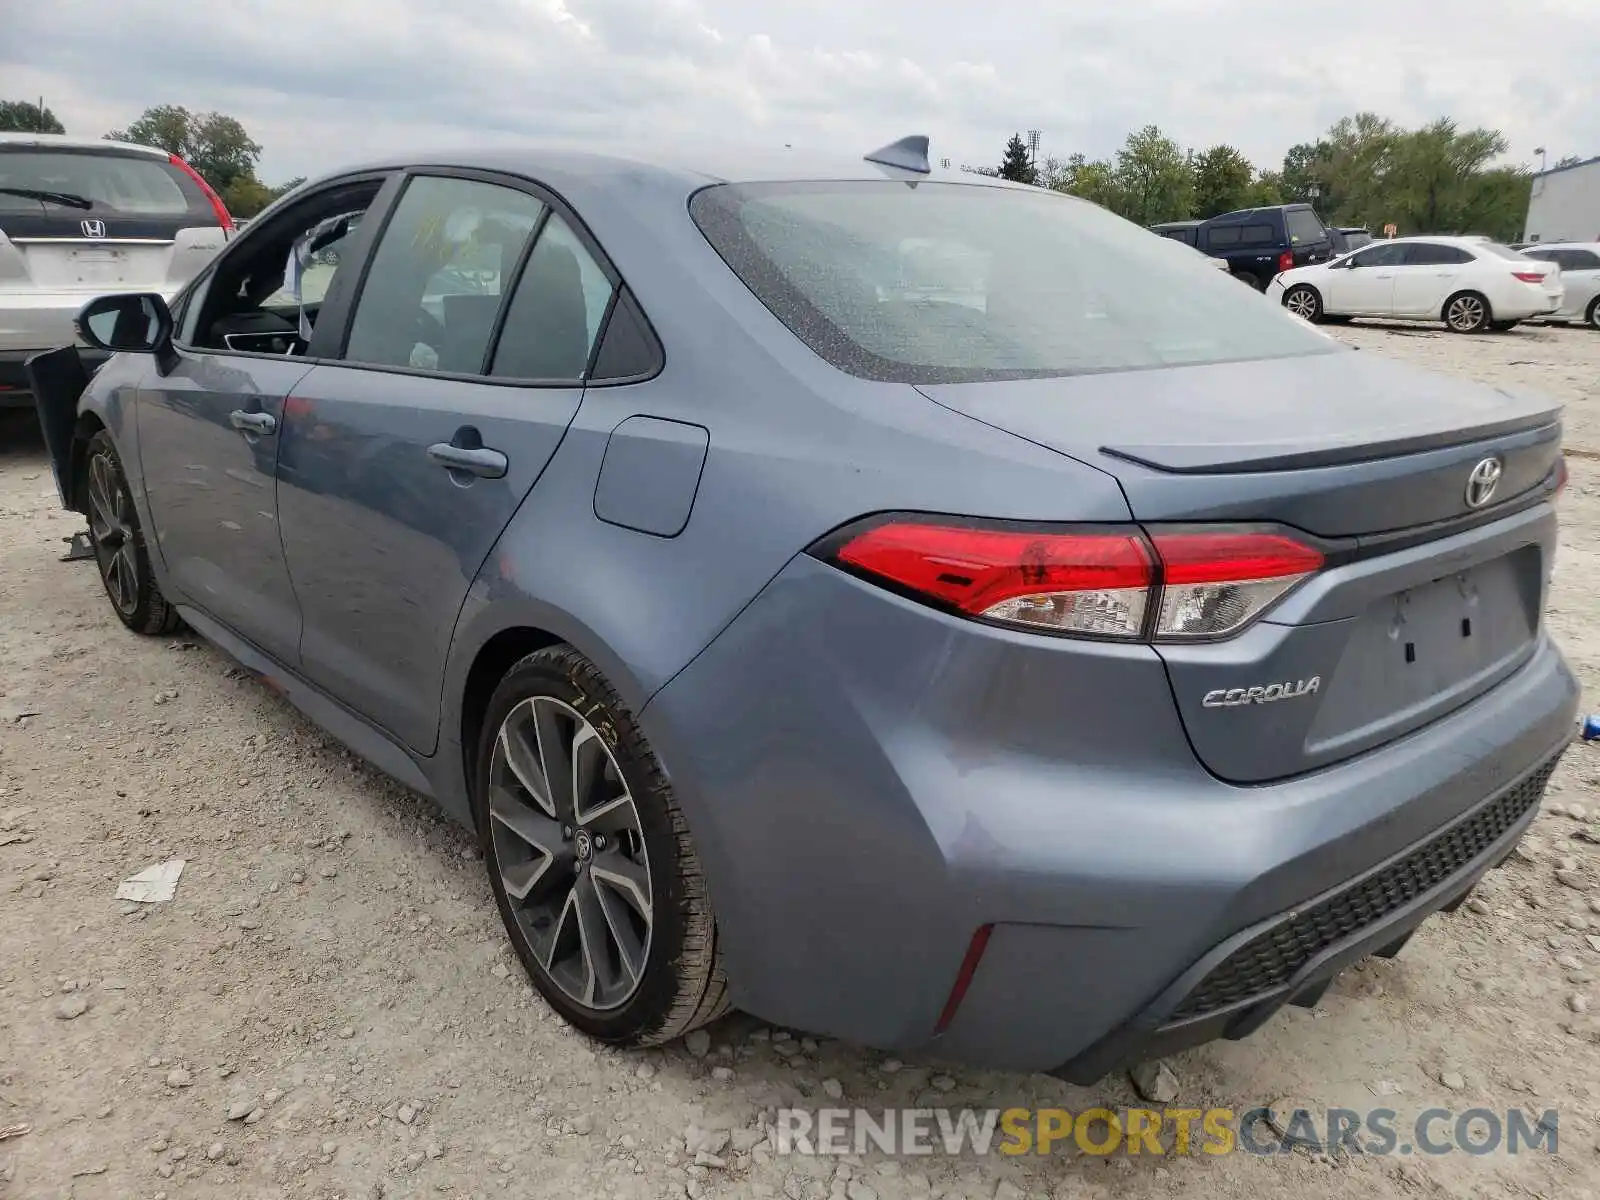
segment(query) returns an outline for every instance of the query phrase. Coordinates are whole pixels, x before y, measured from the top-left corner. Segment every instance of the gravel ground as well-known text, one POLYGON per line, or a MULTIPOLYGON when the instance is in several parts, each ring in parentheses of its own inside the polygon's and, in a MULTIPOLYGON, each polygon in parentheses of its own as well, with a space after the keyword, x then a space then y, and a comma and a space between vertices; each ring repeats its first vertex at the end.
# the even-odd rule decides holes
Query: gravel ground
MULTIPOLYGON (((548 1013, 507 952, 474 843, 422 800, 354 761, 272 694, 195 640, 137 639, 116 625, 90 564, 57 561, 78 520, 56 510, 44 453, 23 421, 0 428, 0 1191, 6 1197, 784 1196, 793 1198, 1268 1197, 1594 1196, 1600 1192, 1600 1025, 1586 1009, 1600 987, 1600 748, 1576 747, 1566 757, 1524 854, 1488 879, 1473 906, 1431 920, 1397 960, 1370 962, 1343 975, 1315 1010, 1287 1010, 1251 1039, 1203 1048, 1171 1060, 1179 1104, 1243 1109, 1286 1098, 1310 1106, 1393 1107, 1406 1119, 1429 1107, 1560 1110, 1559 1152, 1486 1157, 1259 1156, 802 1159, 772 1155, 762 1132, 773 1108, 831 1104, 1085 1107, 1137 1103, 1124 1077, 1084 1090, 1052 1080, 908 1063, 731 1015, 691 1044, 634 1054, 594 1048, 548 1013), (172 856, 189 862, 172 903, 135 908, 113 898, 121 878, 172 856)), ((1568 403, 1572 479, 1549 619, 1591 692, 1600 677, 1594 595, 1600 572, 1600 333, 1526 327, 1505 335, 1461 338, 1421 328, 1363 326, 1338 331, 1356 345, 1482 380, 1538 387, 1568 403)))

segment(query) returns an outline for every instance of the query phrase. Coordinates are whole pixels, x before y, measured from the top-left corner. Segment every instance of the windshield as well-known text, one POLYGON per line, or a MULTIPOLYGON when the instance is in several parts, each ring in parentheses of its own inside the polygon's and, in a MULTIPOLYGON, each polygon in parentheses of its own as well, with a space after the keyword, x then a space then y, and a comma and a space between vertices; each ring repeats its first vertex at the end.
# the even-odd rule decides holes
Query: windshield
POLYGON ((689 211, 708 240, 763 303, 818 354, 842 369, 869 379, 929 384, 1053 376, 1325 353, 1336 345, 1206 263, 1197 254, 1081 200, 1058 194, 962 184, 874 182, 714 185, 694 195, 689 211))

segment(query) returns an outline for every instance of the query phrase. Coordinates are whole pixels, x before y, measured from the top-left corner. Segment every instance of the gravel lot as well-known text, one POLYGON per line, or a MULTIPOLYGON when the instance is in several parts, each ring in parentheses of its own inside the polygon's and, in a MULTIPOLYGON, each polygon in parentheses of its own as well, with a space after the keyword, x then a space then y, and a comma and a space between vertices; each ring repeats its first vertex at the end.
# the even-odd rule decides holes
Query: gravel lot
MULTIPOLYGON (((1172 1060, 1182 1105, 1245 1108, 1286 1098, 1311 1106, 1394 1107, 1405 1119, 1429 1107, 1560 1110, 1559 1153, 1510 1156, 1132 1158, 802 1159, 773 1156, 763 1141, 764 1113, 783 1105, 827 1105, 832 1094, 872 1107, 1134 1104, 1126 1078, 1081 1090, 1053 1080, 907 1064, 733 1015, 710 1030, 710 1042, 633 1054, 595 1049, 548 1014, 507 951, 473 842, 423 801, 351 759, 280 700, 202 643, 134 638, 115 623, 91 564, 57 561, 78 520, 56 510, 44 452, 24 421, 0 426, 0 1194, 9 1197, 795 1197, 1233 1197, 1593 1197, 1600 1193, 1600 1022, 1600 888, 1600 747, 1568 753, 1523 856, 1489 878, 1474 905, 1432 920, 1399 958, 1348 971, 1314 1010, 1287 1010, 1249 1041, 1207 1047, 1172 1060), (113 895, 124 876, 172 856, 189 861, 174 902, 132 910, 113 895), (684 1138, 716 1153, 698 1165, 684 1138)), ((1508 334, 1464 339, 1421 328, 1361 326, 1338 331, 1359 347, 1487 381, 1537 387, 1567 402, 1572 477, 1550 620, 1590 691, 1600 682, 1595 592, 1600 580, 1600 333, 1525 327, 1508 334)))

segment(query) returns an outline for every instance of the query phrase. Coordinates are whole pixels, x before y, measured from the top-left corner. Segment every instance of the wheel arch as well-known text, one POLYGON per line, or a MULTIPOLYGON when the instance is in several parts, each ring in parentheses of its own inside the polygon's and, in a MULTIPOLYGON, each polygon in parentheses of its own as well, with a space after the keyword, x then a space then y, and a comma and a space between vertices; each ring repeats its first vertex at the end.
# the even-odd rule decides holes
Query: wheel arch
POLYGON ((70 509, 86 515, 88 511, 87 492, 87 469, 89 444, 98 433, 109 428, 98 412, 89 409, 80 412, 74 424, 72 444, 69 451, 65 488, 70 509))

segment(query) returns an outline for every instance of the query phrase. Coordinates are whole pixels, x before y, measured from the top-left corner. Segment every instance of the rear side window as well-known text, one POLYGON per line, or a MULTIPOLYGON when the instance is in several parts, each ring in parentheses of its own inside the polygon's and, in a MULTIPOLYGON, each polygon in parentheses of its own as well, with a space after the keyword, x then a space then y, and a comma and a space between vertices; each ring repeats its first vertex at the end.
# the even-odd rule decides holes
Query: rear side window
POLYGON ((1272 224, 1265 223, 1255 223, 1243 225, 1225 225, 1213 227, 1207 231, 1208 244, 1213 247, 1243 247, 1275 244, 1279 239, 1279 234, 1272 224))
POLYGON ((1591 251, 1578 249, 1571 249, 1557 252, 1557 261, 1563 270, 1589 270, 1600 269, 1600 256, 1591 251))
POLYGON ((830 363, 859 377, 907 383, 945 383, 1043 377, 1332 352, 1330 341, 1219 271, 1203 270, 1151 237, 1147 230, 1073 197, 964 184, 863 181, 710 186, 695 194, 689 210, 704 235, 748 288, 799 338, 830 363))
POLYGON ((0 149, 0 214, 44 214, 74 218, 157 217, 199 217, 209 224, 216 224, 216 216, 202 191, 182 170, 159 158, 108 153, 0 149), (4 188, 53 193, 63 200, 21 196, 4 188))
POLYGON ((1458 265, 1473 262, 1474 258, 1470 253, 1459 247, 1432 243, 1414 243, 1409 246, 1405 261, 1409 265, 1458 265))
POLYGON ((1310 209, 1289 209, 1285 214, 1290 244, 1295 245, 1303 245, 1327 240, 1327 234, 1321 222, 1310 209))
POLYGON ((540 234, 514 292, 489 372, 492 376, 536 380, 578 380, 584 377, 593 344, 611 299, 612 285, 607 277, 560 215, 552 215, 540 234))

